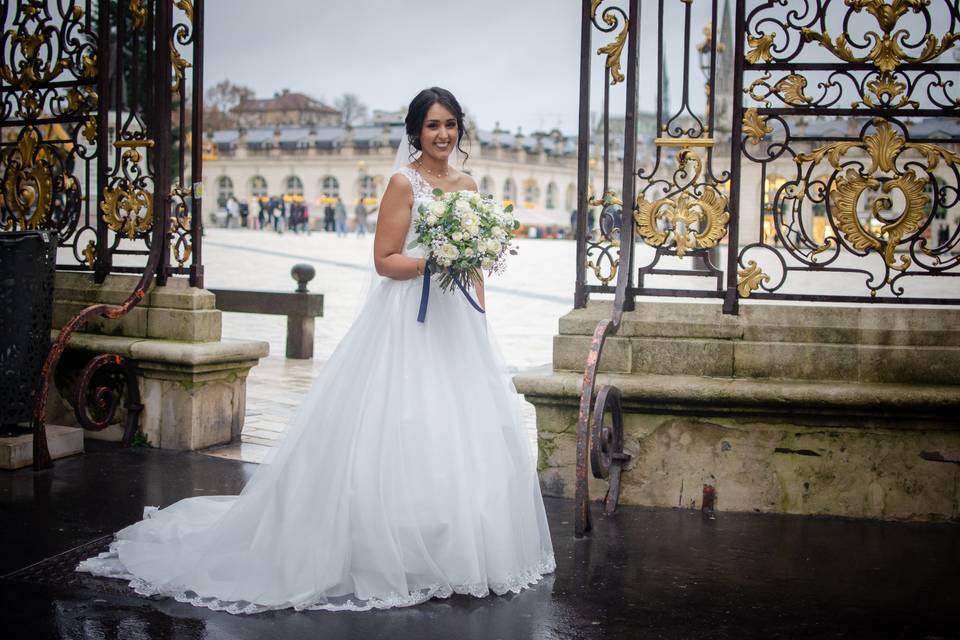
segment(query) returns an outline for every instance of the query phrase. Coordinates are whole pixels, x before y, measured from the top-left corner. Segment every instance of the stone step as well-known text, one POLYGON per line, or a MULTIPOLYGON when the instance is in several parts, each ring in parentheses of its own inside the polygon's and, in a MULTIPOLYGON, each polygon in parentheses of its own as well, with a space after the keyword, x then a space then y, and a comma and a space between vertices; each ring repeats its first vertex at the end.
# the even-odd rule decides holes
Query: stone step
MULTIPOLYGON (((84 429, 57 425, 46 425, 46 431, 48 446, 51 457, 55 460, 84 452, 84 429)), ((0 469, 11 470, 23 468, 33 464, 33 441, 32 434, 27 433, 22 435, 9 437, 0 437, 0 469)))
MULTIPOLYGON (((846 343, 886 346, 917 346, 960 347, 960 309, 955 308, 892 306, 845 306, 774 304, 742 304, 738 316, 724 315, 719 302, 658 302, 638 302, 635 311, 625 313, 617 335, 621 337, 655 337, 715 339, 767 342, 821 343, 825 344, 846 343)), ((610 317, 612 304, 608 301, 595 301, 580 309, 574 309, 559 320, 560 335, 592 336, 598 322, 610 317)))
MULTIPOLYGON (((605 341, 598 370, 609 373, 629 373, 772 379, 853 381, 870 383, 945 384, 960 384, 960 348, 943 346, 883 346, 879 345, 801 342, 763 342, 715 339, 631 337, 613 336, 605 341)), ((592 339, 586 336, 560 335, 554 337, 553 366, 556 371, 584 371, 592 339)))
MULTIPOLYGON (((782 305, 745 306, 740 316, 724 316, 716 303, 649 303, 639 305, 636 311, 625 313, 619 331, 605 341, 600 363, 601 372, 796 380, 829 380, 873 383, 960 384, 960 310, 946 309, 826 307, 782 305)), ((572 311, 560 319, 560 334, 554 337, 553 364, 556 371, 584 371, 596 324, 610 315, 610 303, 592 303, 585 308, 572 311)))

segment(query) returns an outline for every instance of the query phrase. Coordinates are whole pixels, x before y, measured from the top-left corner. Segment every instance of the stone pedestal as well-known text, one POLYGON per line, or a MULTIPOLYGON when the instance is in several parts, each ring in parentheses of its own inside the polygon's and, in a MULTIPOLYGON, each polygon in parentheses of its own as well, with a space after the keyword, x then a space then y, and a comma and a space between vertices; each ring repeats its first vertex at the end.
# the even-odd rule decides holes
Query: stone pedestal
MULTIPOLYGON (((722 316, 719 305, 707 303, 645 303, 625 316, 619 334, 605 343, 598 386, 609 382, 622 390, 625 413, 625 448, 633 457, 623 474, 622 503, 700 508, 705 483, 716 488, 718 510, 782 512, 915 520, 959 520, 960 511, 960 311, 951 309, 777 305, 744 305, 739 316, 722 316)), ((594 303, 563 316, 554 345, 553 371, 516 376, 516 386, 537 409, 540 476, 546 494, 572 497, 574 488, 577 405, 590 337, 598 321, 610 314, 610 303, 594 303)), ((591 479, 591 496, 602 498, 606 482, 591 479)))
MULTIPOLYGON (((65 365, 76 354, 114 353, 131 359, 136 363, 143 409, 140 420, 141 429, 153 446, 175 449, 198 449, 239 440, 245 413, 245 384, 250 368, 268 354, 268 343, 259 341, 221 341, 221 312, 215 309, 213 293, 189 287, 185 279, 171 278, 165 287, 153 287, 143 301, 122 319, 115 321, 97 319, 71 338, 63 361, 65 365)), ((136 278, 129 276, 110 276, 103 285, 95 285, 88 274, 57 273, 53 325, 58 328, 80 309, 95 302, 121 303, 135 287, 136 278)), ((47 410, 52 421, 77 425, 71 405, 52 389, 47 410)), ((86 431, 87 437, 119 441, 123 428, 118 424, 99 432, 86 431)), ((84 357, 73 359, 82 363, 84 357)))
MULTIPOLYGON (((48 446, 51 458, 55 460, 84 452, 84 437, 82 429, 53 424, 47 424, 46 429, 48 446)), ((13 470, 23 468, 33 464, 33 439, 32 434, 26 433, 22 435, 9 437, 0 437, 0 469, 7 470, 13 470)))

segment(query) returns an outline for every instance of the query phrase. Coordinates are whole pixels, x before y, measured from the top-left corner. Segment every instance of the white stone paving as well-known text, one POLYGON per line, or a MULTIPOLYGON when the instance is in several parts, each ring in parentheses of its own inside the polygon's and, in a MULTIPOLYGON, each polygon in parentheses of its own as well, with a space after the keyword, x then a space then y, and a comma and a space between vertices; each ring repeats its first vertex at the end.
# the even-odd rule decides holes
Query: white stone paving
MULTIPOLYGON (((297 287, 289 272, 293 265, 302 261, 314 265, 317 275, 309 285, 310 292, 324 293, 324 316, 316 320, 314 360, 288 360, 284 358, 286 323, 285 316, 223 313, 223 339, 256 339, 270 342, 270 355, 249 373, 247 391, 247 413, 241 444, 214 450, 211 454, 259 462, 267 453, 266 447, 275 446, 317 370, 321 368, 350 326, 367 277, 367 266, 372 248, 372 236, 338 238, 333 234, 315 232, 309 236, 245 230, 206 229, 203 247, 206 287, 292 291, 297 287)), ((519 239, 517 256, 512 256, 505 273, 488 278, 486 293, 488 324, 497 338, 508 370, 513 373, 549 365, 558 318, 572 308, 575 246, 572 241, 519 239)), ((533 406, 524 402, 524 419, 532 448, 536 440, 533 406)))

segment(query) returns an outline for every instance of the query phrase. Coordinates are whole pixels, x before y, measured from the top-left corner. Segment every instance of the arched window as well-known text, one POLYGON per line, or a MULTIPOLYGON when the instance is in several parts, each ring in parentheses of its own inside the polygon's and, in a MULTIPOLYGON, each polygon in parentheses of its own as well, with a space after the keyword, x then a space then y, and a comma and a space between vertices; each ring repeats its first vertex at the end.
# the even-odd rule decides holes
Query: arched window
POLYGON ((299 177, 292 175, 286 178, 285 195, 290 196, 299 197, 303 197, 303 183, 299 177))
POLYGON ((566 190, 565 199, 565 204, 564 208, 568 211, 573 211, 577 207, 576 198, 576 188, 574 184, 569 184, 566 190))
POLYGON ((481 179, 480 186, 480 190, 481 194, 492 194, 494 190, 494 184, 493 179, 489 176, 485 176, 481 179))
POLYGON ((359 193, 365 204, 376 204, 378 196, 378 186, 381 182, 382 178, 369 175, 362 175, 359 180, 358 189, 359 193))
POLYGON ((224 175, 217 178, 217 202, 220 207, 224 206, 229 198, 234 195, 234 187, 232 179, 229 177, 224 175))
POLYGON ((554 182, 550 182, 547 187, 545 205, 545 209, 556 209, 557 193, 557 186, 554 182))
POLYGON ((532 179, 529 179, 524 182, 524 198, 523 205, 527 208, 533 208, 539 203, 540 193, 539 187, 536 181, 532 179))
POLYGON ((323 178, 321 184, 321 189, 324 197, 335 198, 339 196, 340 188, 339 182, 336 177, 329 175, 323 178))
POLYGON ((503 192, 503 200, 511 203, 515 203, 517 194, 516 189, 516 184, 512 178, 508 178, 504 183, 503 192))
POLYGON ((264 177, 258 175, 251 178, 249 185, 249 190, 252 197, 259 199, 263 199, 268 197, 268 184, 264 177))

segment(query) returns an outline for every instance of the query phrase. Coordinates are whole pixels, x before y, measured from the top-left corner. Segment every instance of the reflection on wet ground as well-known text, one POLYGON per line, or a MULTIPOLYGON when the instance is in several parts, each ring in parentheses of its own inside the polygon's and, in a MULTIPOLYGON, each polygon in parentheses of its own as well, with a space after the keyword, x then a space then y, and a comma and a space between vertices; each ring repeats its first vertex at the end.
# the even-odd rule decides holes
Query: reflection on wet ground
POLYGON ((719 512, 713 521, 694 511, 627 507, 611 518, 596 517, 596 531, 579 542, 572 536, 571 501, 546 499, 558 565, 556 573, 522 594, 479 599, 461 595, 405 609, 370 612, 271 612, 254 616, 234 616, 171 601, 133 597, 119 581, 69 575, 69 555, 10 577, 11 572, 101 538, 139 518, 144 505, 167 505, 187 495, 237 493, 256 465, 194 453, 135 449, 123 451, 108 443, 90 443, 87 454, 58 461, 56 468, 36 474, 30 469, 0 474, 0 549, 0 563, 3 630, 17 629, 16 638, 190 639, 377 638, 521 639, 526 638, 960 638, 955 618, 960 595, 960 528, 951 524, 914 524, 719 512))

